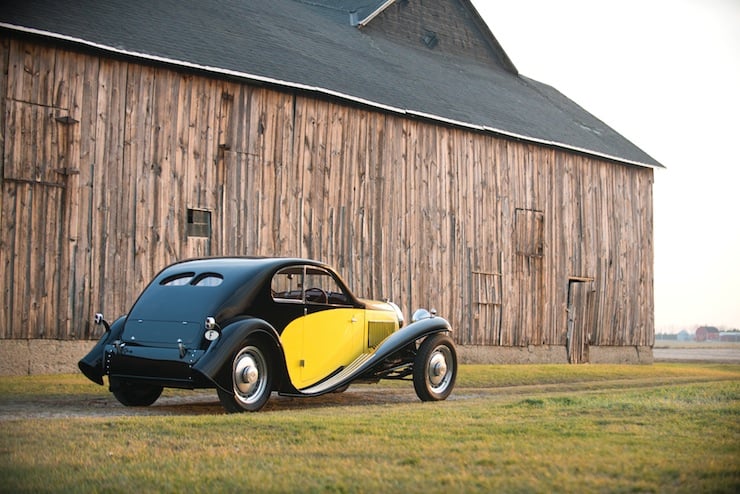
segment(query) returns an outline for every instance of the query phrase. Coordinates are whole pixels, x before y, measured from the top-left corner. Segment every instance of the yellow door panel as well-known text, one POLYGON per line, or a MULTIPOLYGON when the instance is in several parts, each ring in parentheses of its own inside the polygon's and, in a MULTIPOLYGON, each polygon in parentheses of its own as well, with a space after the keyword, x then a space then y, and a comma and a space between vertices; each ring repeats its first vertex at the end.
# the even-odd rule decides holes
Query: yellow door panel
POLYGON ((304 316, 290 323, 282 333, 281 338, 285 353, 288 372, 293 385, 298 389, 309 386, 327 377, 338 369, 351 363, 365 350, 366 333, 365 329, 364 310, 351 307, 325 310, 304 316))
POLYGON ((307 315, 304 322, 303 365, 301 376, 301 387, 309 386, 323 379, 341 367, 348 365, 358 357, 364 350, 363 342, 365 333, 364 310, 351 308, 340 308, 321 311, 316 313, 307 315))

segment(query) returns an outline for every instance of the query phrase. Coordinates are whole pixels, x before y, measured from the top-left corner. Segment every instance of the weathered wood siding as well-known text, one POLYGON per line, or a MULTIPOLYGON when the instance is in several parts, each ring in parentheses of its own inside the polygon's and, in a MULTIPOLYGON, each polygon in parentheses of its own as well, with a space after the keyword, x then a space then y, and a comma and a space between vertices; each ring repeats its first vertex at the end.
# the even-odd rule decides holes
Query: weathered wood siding
POLYGON ((56 48, 23 39, 3 38, 3 167, 0 265, 2 269, 0 335, 5 338, 94 338, 90 320, 98 309, 112 317, 128 310, 136 295, 159 269, 177 259, 206 255, 274 255, 314 257, 335 265, 358 295, 397 300, 408 315, 418 306, 434 307, 452 322, 458 343, 511 346, 567 344, 569 283, 582 280, 589 306, 577 312, 588 345, 651 345, 653 336, 652 253, 652 170, 612 163, 569 152, 366 109, 299 94, 56 48), (210 213, 210 226, 194 235, 187 210, 210 213))

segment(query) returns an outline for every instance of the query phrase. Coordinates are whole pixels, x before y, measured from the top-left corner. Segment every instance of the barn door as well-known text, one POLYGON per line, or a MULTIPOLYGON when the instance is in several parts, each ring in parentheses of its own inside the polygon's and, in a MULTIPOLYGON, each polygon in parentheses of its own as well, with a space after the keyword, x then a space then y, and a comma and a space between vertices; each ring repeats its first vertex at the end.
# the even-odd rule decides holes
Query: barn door
POLYGON ((487 272, 473 271, 471 275, 473 298, 473 316, 475 323, 471 325, 473 333, 465 344, 482 345, 500 345, 501 304, 500 300, 501 288, 501 274, 496 272, 487 272))
MULTIPOLYGON (((469 287, 471 306, 469 311, 470 317, 468 334, 461 335, 461 343, 471 345, 501 345, 502 293, 502 256, 499 252, 496 269, 490 270, 470 269, 469 287)), ((470 249, 468 249, 468 264, 472 263, 470 249)))
POLYGON ((590 283, 583 279, 571 279, 569 282, 567 312, 567 334, 566 345, 568 356, 568 362, 574 364, 589 362, 589 349, 591 321, 591 312, 590 308, 593 302, 593 292, 590 287, 590 283))
POLYGON ((66 163, 69 121, 63 109, 10 100, 7 103, 4 154, 0 265, 2 269, 2 311, 0 323, 6 338, 54 338, 66 336, 69 315, 67 311, 69 286, 69 280, 65 269, 67 252, 64 236, 66 222, 66 179, 70 171, 66 163))

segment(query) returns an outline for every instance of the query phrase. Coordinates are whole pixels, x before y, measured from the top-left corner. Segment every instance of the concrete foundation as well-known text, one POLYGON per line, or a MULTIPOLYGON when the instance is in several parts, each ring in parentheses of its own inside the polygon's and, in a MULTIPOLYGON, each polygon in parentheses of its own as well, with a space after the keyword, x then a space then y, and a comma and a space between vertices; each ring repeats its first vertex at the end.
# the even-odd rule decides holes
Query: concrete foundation
MULTIPOLYGON (((37 340, 0 340, 0 376, 12 376, 69 373, 79 373, 77 363, 95 345, 96 341, 68 341, 35 339, 37 340)), ((567 364, 567 353, 565 346, 490 347, 481 346, 458 346, 459 362, 465 364, 567 364)), ((653 364, 653 352, 651 347, 601 347, 593 346, 589 348, 590 364, 653 364)))
POLYGON ((97 341, 82 341, 76 340, 70 341, 35 339, 33 340, 0 340, 0 376, 14 376, 47 374, 76 373, 80 372, 76 363, 89 352, 97 341))

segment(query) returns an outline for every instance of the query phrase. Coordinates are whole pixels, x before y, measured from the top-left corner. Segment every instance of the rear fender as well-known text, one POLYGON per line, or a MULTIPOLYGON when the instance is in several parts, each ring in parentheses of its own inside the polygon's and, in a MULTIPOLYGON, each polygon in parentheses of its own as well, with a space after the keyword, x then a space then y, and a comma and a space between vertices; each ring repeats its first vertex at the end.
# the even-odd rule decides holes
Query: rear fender
POLYGON ((193 369, 203 375, 217 386, 228 392, 233 392, 231 382, 231 359, 248 337, 255 337, 260 339, 264 344, 269 346, 273 360, 273 371, 278 373, 278 383, 285 374, 285 360, 283 350, 276 330, 266 321, 259 319, 248 319, 235 322, 223 328, 218 339, 211 344, 205 354, 193 365, 193 369))
POLYGON ((123 331, 126 316, 120 316, 101 337, 89 353, 78 362, 78 366, 83 374, 92 381, 100 385, 104 385, 103 378, 104 373, 103 364, 105 346, 120 338, 123 331))

